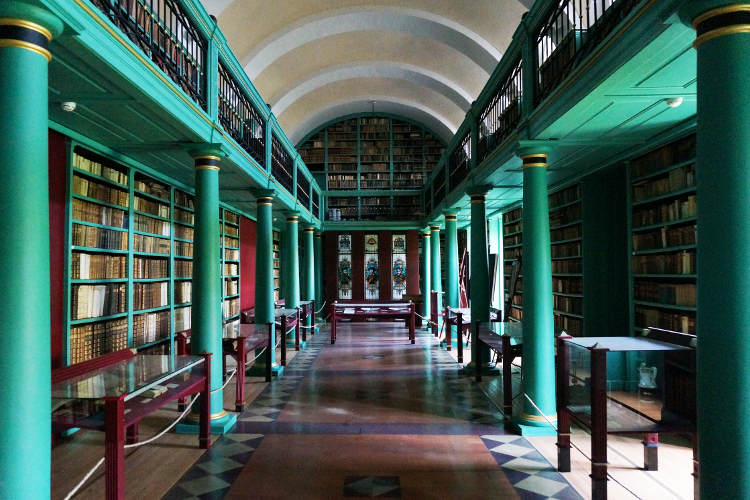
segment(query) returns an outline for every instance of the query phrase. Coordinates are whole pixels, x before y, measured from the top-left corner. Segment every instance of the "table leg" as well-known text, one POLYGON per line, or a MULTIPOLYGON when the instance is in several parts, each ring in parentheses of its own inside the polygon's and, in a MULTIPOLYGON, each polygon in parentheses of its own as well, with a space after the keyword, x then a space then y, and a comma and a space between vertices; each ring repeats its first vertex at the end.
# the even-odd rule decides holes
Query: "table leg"
POLYGON ((658 433, 649 433, 644 436, 643 447, 644 445, 644 470, 654 471, 658 470, 658 448, 659 444, 658 433))
POLYGON ((444 326, 446 334, 445 343, 446 341, 446 350, 449 351, 451 350, 452 338, 452 324, 447 307, 443 315, 444 322, 444 326))
POLYGON ((694 500, 699 500, 700 496, 699 468, 698 451, 698 444, 697 433, 693 432, 692 436, 693 460, 693 466, 694 488, 694 500))
POLYGON ((415 314, 415 305, 412 303, 410 303, 409 327, 409 333, 411 344, 415 344, 415 332, 416 324, 415 326, 416 321, 415 314))
POLYGON ((138 427, 137 423, 129 426, 126 430, 126 444, 133 444, 138 442, 139 436, 138 427))
POLYGON ((476 321, 474 325, 474 340, 472 343, 472 361, 475 367, 475 382, 481 382, 482 377, 481 372, 480 359, 479 361, 480 354, 479 325, 479 321, 476 321))
POLYGON ((280 341, 281 349, 281 365, 286 367, 286 339, 287 329, 286 316, 282 316, 281 323, 281 343, 280 341))
POLYGON ((298 312, 295 327, 295 351, 299 351, 300 349, 300 319, 299 314, 298 312))
POLYGON ((311 324, 310 335, 314 337, 315 331, 315 325, 316 321, 315 320, 316 308, 315 301, 313 300, 310 305, 311 309, 310 313, 311 317, 311 324))
POLYGON ((592 374, 591 387, 591 402, 592 406, 591 425, 591 460, 592 500, 606 500, 607 496, 607 433, 606 382, 606 355, 607 349, 591 348, 591 370, 592 374))
POLYGON ((237 369, 236 376, 236 397, 235 408, 237 412, 242 412, 244 408, 245 374, 245 366, 247 354, 244 338, 240 337, 237 341, 236 350, 237 369))
POLYGON ((211 357, 211 353, 205 353, 204 358, 205 379, 203 389, 200 394, 199 438, 199 447, 202 449, 209 449, 211 445, 210 436, 210 401, 211 383, 210 379, 211 357))
POLYGON ((105 397, 105 490, 107 500, 124 499, 124 451, 125 437, 124 414, 124 395, 119 397, 105 397))
MULTIPOLYGON (((558 470, 561 472, 571 472, 570 416, 567 410, 569 371, 569 352, 567 343, 558 338, 557 343, 556 377, 558 426, 557 437, 558 459, 558 470)), ((504 349, 510 346, 510 337, 506 343, 504 335, 503 340, 504 349)))
POLYGON ((335 302, 331 304, 331 344, 335 344, 337 331, 336 330, 336 313, 335 302))
MULTIPOLYGON (((308 315, 307 310, 307 305, 303 305, 302 308, 302 314, 300 320, 301 322, 304 318, 305 323, 307 323, 307 319, 308 315)), ((302 339, 305 343, 307 340, 307 328, 302 328, 302 339)), ((304 326, 308 326, 306 325, 301 325, 304 326)))
POLYGON ((265 373, 265 378, 266 382, 270 382, 272 375, 272 367, 273 349, 275 344, 273 342, 272 328, 272 324, 270 323, 266 326, 268 326, 268 343, 266 347, 266 353, 265 358, 266 362, 265 373))
MULTIPOLYGON (((177 350, 177 355, 184 355, 188 354, 187 345, 187 338, 185 332, 181 332, 176 336, 177 350)), ((182 412, 185 410, 187 402, 187 398, 178 398, 177 406, 178 412, 182 412)))

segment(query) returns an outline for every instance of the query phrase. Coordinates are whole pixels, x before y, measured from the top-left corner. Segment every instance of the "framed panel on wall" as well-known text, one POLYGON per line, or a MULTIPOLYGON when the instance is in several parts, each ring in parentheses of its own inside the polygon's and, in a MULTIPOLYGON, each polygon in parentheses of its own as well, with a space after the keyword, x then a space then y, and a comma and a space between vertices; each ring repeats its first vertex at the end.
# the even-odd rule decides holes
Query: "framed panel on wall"
POLYGON ((365 234, 365 300, 375 300, 379 299, 379 266, 378 243, 378 234, 365 234))
POLYGON ((403 234, 394 234, 392 237, 392 299, 401 299, 404 293, 406 293, 407 281, 406 254, 406 236, 403 234))
POLYGON ((351 271, 352 267, 351 252, 351 234, 338 234, 338 257, 337 280, 338 298, 346 300, 352 299, 352 278, 351 271))

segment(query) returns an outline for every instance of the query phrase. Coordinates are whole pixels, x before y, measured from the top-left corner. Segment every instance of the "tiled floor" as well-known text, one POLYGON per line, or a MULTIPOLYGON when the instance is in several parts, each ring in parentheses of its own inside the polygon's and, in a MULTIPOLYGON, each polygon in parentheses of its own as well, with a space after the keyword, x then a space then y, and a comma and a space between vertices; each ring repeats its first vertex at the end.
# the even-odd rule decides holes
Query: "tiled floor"
POLYGON ((426 333, 419 333, 416 345, 410 345, 404 329, 392 323, 364 323, 340 326, 336 345, 329 345, 327 329, 315 336, 287 367, 282 378, 271 383, 246 410, 231 433, 220 438, 177 483, 164 498, 326 498, 508 498, 581 498, 525 438, 504 433, 500 413, 471 379, 458 373, 458 364, 426 333))

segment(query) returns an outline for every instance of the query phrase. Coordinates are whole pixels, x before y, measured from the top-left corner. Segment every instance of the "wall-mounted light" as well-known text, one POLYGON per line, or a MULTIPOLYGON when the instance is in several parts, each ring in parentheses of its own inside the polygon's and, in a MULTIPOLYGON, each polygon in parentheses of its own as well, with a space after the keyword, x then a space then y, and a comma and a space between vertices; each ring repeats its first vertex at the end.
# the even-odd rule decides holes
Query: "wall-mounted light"
POLYGON ((666 98, 665 101, 667 105, 671 108, 676 108, 680 106, 683 102, 683 97, 672 97, 670 98, 666 98))
POLYGON ((77 105, 77 103, 72 101, 61 102, 60 106, 61 110, 67 112, 72 112, 76 109, 77 105))

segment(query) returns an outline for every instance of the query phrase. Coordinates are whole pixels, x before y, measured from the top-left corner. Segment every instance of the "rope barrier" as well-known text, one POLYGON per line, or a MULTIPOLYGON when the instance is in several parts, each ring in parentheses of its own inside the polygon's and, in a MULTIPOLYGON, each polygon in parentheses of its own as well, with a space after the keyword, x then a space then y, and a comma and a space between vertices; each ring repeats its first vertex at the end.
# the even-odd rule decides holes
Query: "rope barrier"
POLYGON ((247 366, 257 360, 263 353, 267 348, 267 346, 265 347, 263 347, 259 353, 251 360, 246 362, 245 365, 246 366, 247 366))
POLYGON ((229 381, 233 378, 237 371, 237 369, 233 369, 235 370, 232 370, 224 383, 221 387, 214 390, 209 393, 212 394, 222 391, 228 385, 229 381))
POLYGON ((326 302, 327 301, 324 301, 320 309, 316 310, 314 314, 319 314, 325 308, 326 302))
MULTIPOLYGON (((557 433, 558 429, 542 411, 538 407, 528 395, 529 394, 524 393, 525 397, 537 411, 557 433)), ((635 499, 642 500, 640 497, 615 478, 607 471, 607 477, 611 479, 632 495, 635 499)), ((589 457, 574 443, 570 439, 570 445, 583 455, 587 460, 591 461, 590 457, 589 457)))

